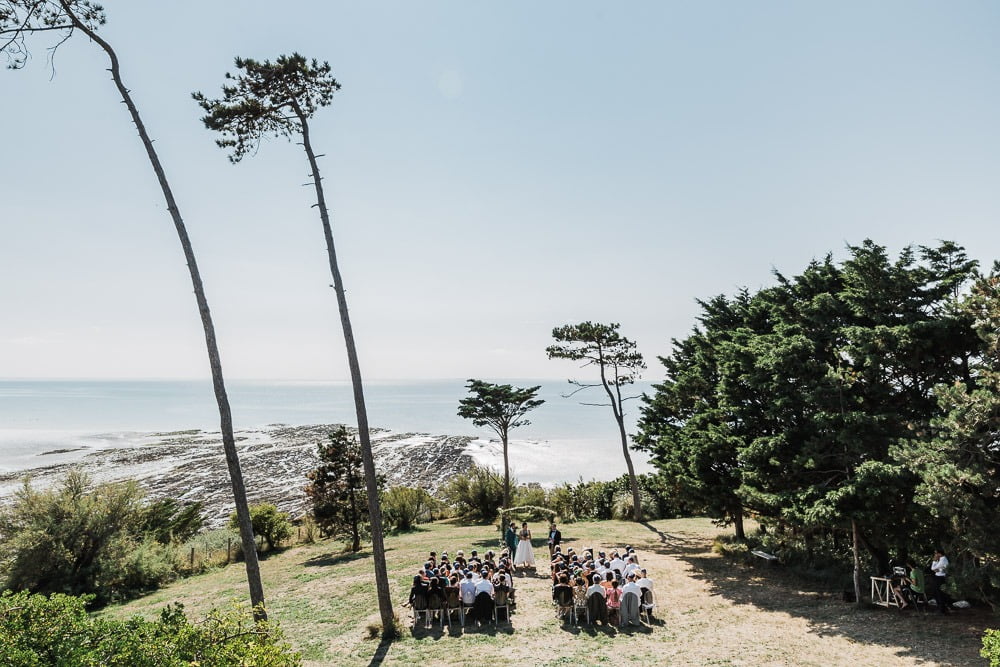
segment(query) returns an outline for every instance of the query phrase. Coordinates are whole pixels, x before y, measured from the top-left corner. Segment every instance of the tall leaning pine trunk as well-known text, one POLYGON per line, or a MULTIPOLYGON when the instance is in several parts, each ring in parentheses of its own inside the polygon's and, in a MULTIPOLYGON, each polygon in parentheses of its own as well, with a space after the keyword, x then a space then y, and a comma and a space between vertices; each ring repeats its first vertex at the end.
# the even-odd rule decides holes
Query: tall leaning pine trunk
POLYGON ((307 115, 294 103, 293 108, 300 121, 304 148, 309 162, 328 253, 329 264, 341 320, 351 375, 366 486, 368 493, 368 507, 371 525, 376 588, 383 633, 391 633, 395 627, 386 566, 381 514, 379 505, 376 473, 371 445, 361 372, 342 279, 338 264, 328 210, 316 157, 311 145, 307 115))
POLYGON ((625 428, 623 402, 620 385, 616 383, 613 391, 608 381, 605 372, 603 354, 600 358, 601 380, 605 390, 609 397, 611 405, 618 427, 623 454, 626 464, 633 504, 633 521, 638 522, 642 521, 642 512, 640 492, 637 478, 628 447, 628 437, 625 428))
POLYGON ((238 520, 253 613, 256 620, 266 620, 263 589, 246 492, 234 438, 231 411, 224 383, 221 362, 212 319, 193 249, 182 218, 160 161, 128 90, 122 82, 117 55, 109 44, 77 18, 65 0, 59 1, 74 25, 105 51, 111 62, 110 71, 114 82, 132 118, 157 178, 179 238, 189 270, 203 327, 212 374, 213 385, 220 416, 220 424, 227 465, 229 471, 238 520))

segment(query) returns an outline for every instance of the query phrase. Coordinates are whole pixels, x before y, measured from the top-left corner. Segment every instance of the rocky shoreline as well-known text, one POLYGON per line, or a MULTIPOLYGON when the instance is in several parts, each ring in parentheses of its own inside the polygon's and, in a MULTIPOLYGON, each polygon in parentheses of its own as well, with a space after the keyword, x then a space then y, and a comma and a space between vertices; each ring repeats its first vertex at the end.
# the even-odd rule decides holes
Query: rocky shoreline
MULTIPOLYGON (((0 474, 0 497, 12 494, 27 475, 34 486, 52 485, 72 468, 82 469, 97 482, 136 479, 152 498, 173 498, 204 503, 208 527, 224 525, 234 507, 229 477, 219 432, 193 430, 166 433, 145 433, 123 446, 96 450, 75 461, 36 467, 29 470, 0 474)), ((317 447, 337 425, 294 426, 275 424, 261 428, 236 431, 237 448, 250 503, 272 502, 295 518, 307 512, 307 500, 303 490, 307 482, 306 474, 318 465, 317 447)), ((474 460, 467 450, 473 437, 391 432, 375 428, 371 434, 376 468, 389 485, 419 486, 433 492, 456 473, 468 468, 474 460)))

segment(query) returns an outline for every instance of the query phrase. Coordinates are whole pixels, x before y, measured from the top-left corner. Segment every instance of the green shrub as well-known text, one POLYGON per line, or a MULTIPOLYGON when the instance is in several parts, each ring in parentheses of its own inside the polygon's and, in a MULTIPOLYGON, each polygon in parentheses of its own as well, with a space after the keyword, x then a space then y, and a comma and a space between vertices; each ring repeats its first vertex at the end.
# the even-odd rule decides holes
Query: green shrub
POLYGON ((522 520, 534 521, 547 520, 551 519, 551 514, 543 509, 547 507, 549 498, 546 490, 536 483, 526 485, 522 485, 516 488, 514 493, 513 506, 525 506, 531 508, 520 513, 519 515, 522 520))
POLYGON ((425 489, 401 486, 388 488, 381 496, 381 506, 383 517, 383 525, 387 528, 403 531, 411 530, 418 523, 425 519, 438 503, 425 489))
MULTIPOLYGON (((272 550, 292 535, 292 525, 288 513, 282 512, 271 502, 250 506, 251 521, 254 534, 263 538, 267 545, 267 549, 272 550)), ((238 530, 239 525, 237 515, 234 511, 230 517, 229 528, 238 530)))
POLYGON ((996 629, 987 629, 982 639, 983 647, 981 651, 981 656, 985 658, 989 661, 989 667, 1000 667, 1000 630, 996 629))
POLYGON ((139 517, 141 533, 153 536, 161 544, 181 543, 190 539, 204 527, 203 506, 201 502, 183 504, 172 498, 166 498, 149 503, 142 510, 139 517))
POLYGON ((85 611, 91 596, 78 597, 56 594, 51 596, 7 591, 0 595, 0 664, 28 667, 55 665, 90 667, 117 665, 133 667, 176 667, 192 665, 266 665, 276 667, 301 664, 300 658, 284 640, 279 626, 267 623, 254 623, 247 609, 237 607, 228 611, 212 611, 203 623, 193 623, 185 616, 182 605, 167 606, 155 622, 136 617, 123 621, 94 618, 85 611))
MULTIPOLYGON (((503 478, 497 471, 474 464, 466 473, 458 475, 441 489, 440 495, 451 508, 455 515, 465 520, 483 523, 492 522, 503 502, 503 478)), ((511 486, 516 488, 516 482, 512 477, 511 486)))
MULTIPOLYGON (((631 491, 625 490, 617 493, 615 497, 612 512, 613 518, 620 520, 627 521, 632 520, 634 503, 631 491)), ((639 491, 642 515, 644 520, 655 520, 660 518, 659 513, 659 507, 654 498, 650 495, 648 491, 640 485, 639 491)))
POLYGON ((300 526, 301 530, 301 538, 303 543, 311 544, 317 541, 320 535, 320 530, 315 520, 312 516, 307 514, 302 518, 300 526))
POLYGON ((99 603, 127 597, 156 587, 174 576, 176 562, 173 549, 156 541, 156 530, 149 534, 148 505, 144 505, 144 495, 134 481, 92 486, 88 476, 73 470, 54 488, 38 491, 27 480, 9 505, 0 508, 0 584, 5 588, 43 593, 93 594, 99 603))

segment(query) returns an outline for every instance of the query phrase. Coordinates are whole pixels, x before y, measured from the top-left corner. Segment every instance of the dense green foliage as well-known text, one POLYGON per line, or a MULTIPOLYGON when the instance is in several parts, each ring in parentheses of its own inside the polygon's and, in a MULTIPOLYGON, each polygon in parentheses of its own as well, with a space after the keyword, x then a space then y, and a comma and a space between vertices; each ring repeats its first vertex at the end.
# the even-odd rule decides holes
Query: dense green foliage
POLYGON ((26 481, 11 503, 0 509, 0 581, 4 588, 44 593, 94 594, 98 602, 127 597, 152 589, 175 577, 180 565, 175 546, 179 540, 188 537, 192 526, 201 525, 200 506, 158 502, 148 503, 135 482, 93 485, 85 475, 71 471, 55 488, 39 490, 26 481))
MULTIPOLYGON (((513 481, 512 516, 517 519, 536 520, 550 520, 554 514, 562 522, 615 519, 628 520, 633 517, 632 497, 629 476, 625 474, 611 481, 593 480, 562 484, 550 489, 534 484, 519 485, 513 481)), ((439 494, 453 515, 467 521, 485 523, 496 519, 502 496, 502 487, 498 472, 475 464, 467 472, 456 476, 440 490, 439 494)), ((644 516, 658 518, 678 516, 682 509, 675 506, 672 489, 660 475, 641 475, 637 477, 644 516)))
POLYGON ((203 623, 193 623, 186 617, 182 605, 166 606, 156 621, 147 621, 139 617, 121 621, 95 618, 87 613, 86 606, 90 598, 54 594, 50 597, 25 592, 13 593, 7 591, 0 595, 0 664, 28 667, 43 666, 101 667, 111 665, 134 667, 169 667, 189 665, 251 665, 275 667, 300 664, 299 657, 284 640, 280 628, 267 622, 255 623, 247 610, 238 608, 225 612, 213 611, 203 623))
MULTIPOLYGON (((487 523, 493 521, 499 508, 503 507, 503 482, 498 472, 474 463, 464 474, 456 475, 445 485, 438 492, 443 501, 448 505, 455 516, 470 522, 487 523)), ((511 479, 511 484, 516 487, 516 480, 511 479)))
POLYGON ((969 298, 961 295, 977 277, 975 265, 956 244, 904 249, 894 262, 881 246, 868 241, 849 249, 850 257, 839 265, 829 257, 811 263, 802 274, 791 279, 777 273, 777 285, 752 294, 744 290, 732 298, 719 296, 702 303, 698 326, 662 360, 667 378, 646 401, 636 442, 654 453, 654 462, 674 485, 678 499, 742 530, 741 517, 750 513, 773 530, 770 538, 777 548, 799 548, 817 558, 847 558, 851 525, 858 527, 860 543, 872 558, 872 570, 886 572, 890 561, 910 554, 923 561, 938 544, 952 554, 954 584, 987 599, 996 588, 998 537, 994 529, 998 498, 996 439, 1000 401, 998 394, 996 340, 1000 309, 995 278, 979 279, 969 298), (962 586, 963 563, 977 581, 973 587, 962 586))
MULTIPOLYGON (((289 515, 280 511, 273 503, 263 503, 250 506, 250 515, 254 534, 259 536, 265 541, 268 550, 273 550, 283 541, 289 538, 292 532, 292 527, 289 515)), ((234 530, 238 529, 238 516, 234 511, 230 516, 229 527, 234 530)))
POLYGON ((990 629, 985 632, 982 639, 983 647, 980 654, 989 661, 989 667, 1000 667, 1000 630, 994 629, 990 629))
POLYGON ((305 490, 312 504, 313 517, 323 534, 332 537, 345 537, 349 539, 352 551, 360 551, 362 538, 370 531, 370 521, 367 509, 367 491, 362 466, 361 450, 356 440, 349 435, 345 427, 341 426, 329 434, 329 442, 319 446, 320 466, 307 475, 310 483, 305 490))
POLYGON ((540 385, 527 388, 518 388, 508 384, 498 385, 470 378, 467 385, 470 395, 459 401, 458 416, 472 420, 477 427, 489 427, 497 434, 501 441, 504 466, 503 507, 511 507, 511 486, 508 447, 510 429, 531 424, 525 417, 526 413, 542 405, 545 401, 535 398, 540 385))
POLYGON ((402 531, 410 530, 421 521, 432 520, 434 511, 441 505, 426 489, 401 486, 396 486, 388 489, 382 494, 381 501, 383 516, 383 525, 387 528, 402 531))

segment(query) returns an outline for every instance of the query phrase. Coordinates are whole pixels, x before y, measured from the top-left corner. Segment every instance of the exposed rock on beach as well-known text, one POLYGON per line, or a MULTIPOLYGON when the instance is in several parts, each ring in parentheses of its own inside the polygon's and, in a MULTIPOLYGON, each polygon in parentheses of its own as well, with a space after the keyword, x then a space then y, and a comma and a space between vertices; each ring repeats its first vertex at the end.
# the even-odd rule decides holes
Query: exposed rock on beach
MULTIPOLYGON (((30 470, 0 474, 0 495, 9 496, 28 473, 36 486, 49 486, 73 467, 82 469, 98 482, 136 479, 154 499, 167 497, 204 503, 208 525, 214 527, 224 524, 234 507, 229 477, 219 432, 193 431, 138 434, 123 446, 96 450, 72 462, 37 467, 30 470)), ((237 447, 250 503, 272 502, 295 518, 307 510, 307 500, 303 490, 307 482, 306 474, 318 465, 317 446, 336 425, 287 426, 281 424, 236 432, 237 447)), ((467 469, 474 462, 467 449, 472 437, 401 433, 375 429, 371 434, 376 467, 389 485, 419 486, 433 492, 457 472, 467 469)))

